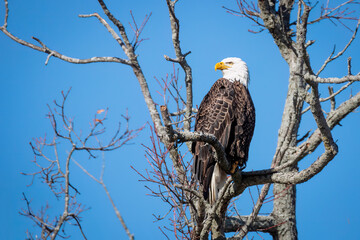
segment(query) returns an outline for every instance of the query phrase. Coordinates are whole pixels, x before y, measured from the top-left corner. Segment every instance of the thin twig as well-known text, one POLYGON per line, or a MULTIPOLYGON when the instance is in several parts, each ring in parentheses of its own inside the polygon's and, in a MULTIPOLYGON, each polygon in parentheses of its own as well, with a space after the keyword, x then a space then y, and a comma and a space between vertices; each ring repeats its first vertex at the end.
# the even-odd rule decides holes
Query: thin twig
POLYGON ((360 17, 357 23, 357 24, 357 25, 352 36, 348 42, 345 46, 338 54, 333 57, 331 56, 334 54, 332 54, 328 57, 324 63, 318 71, 315 76, 319 76, 320 73, 324 70, 328 63, 329 63, 334 60, 343 55, 343 54, 348 48, 351 44, 355 38, 357 34, 360 23, 360 17))

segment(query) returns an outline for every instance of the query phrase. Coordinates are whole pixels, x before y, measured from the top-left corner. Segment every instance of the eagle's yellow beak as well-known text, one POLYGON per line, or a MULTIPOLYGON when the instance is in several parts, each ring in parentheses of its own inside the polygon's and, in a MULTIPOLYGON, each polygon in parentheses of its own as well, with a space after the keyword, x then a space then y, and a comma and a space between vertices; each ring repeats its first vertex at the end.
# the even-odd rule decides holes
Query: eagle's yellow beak
POLYGON ((223 70, 229 68, 230 68, 230 67, 226 65, 226 64, 222 62, 217 62, 219 63, 216 63, 215 67, 215 71, 218 70, 223 70))

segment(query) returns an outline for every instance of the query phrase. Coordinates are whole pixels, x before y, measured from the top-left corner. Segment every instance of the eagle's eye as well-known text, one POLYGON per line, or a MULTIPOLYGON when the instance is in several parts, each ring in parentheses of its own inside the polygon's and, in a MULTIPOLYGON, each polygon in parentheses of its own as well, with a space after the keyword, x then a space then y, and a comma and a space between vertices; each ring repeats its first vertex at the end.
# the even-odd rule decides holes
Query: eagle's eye
POLYGON ((233 62, 227 62, 224 64, 229 65, 233 65, 233 62))

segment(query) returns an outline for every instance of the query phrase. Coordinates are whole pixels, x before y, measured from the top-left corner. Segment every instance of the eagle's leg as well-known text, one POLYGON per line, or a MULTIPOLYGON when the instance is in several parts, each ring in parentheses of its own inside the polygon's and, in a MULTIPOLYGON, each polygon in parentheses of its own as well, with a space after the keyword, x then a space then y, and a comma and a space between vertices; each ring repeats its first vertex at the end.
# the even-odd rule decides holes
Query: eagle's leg
POLYGON ((232 165, 231 172, 230 170, 231 174, 235 174, 233 173, 237 170, 236 169, 238 166, 239 161, 235 161, 232 165))

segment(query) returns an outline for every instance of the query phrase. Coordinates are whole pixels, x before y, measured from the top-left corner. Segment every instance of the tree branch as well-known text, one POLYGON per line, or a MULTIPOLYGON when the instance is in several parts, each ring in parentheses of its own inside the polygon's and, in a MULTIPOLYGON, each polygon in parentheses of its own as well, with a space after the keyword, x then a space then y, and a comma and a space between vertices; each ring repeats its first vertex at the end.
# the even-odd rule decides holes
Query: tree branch
MULTIPOLYGON (((295 184, 306 182, 318 173, 333 159, 337 152, 337 148, 333 146, 330 148, 326 147, 324 153, 314 162, 307 168, 299 172, 295 171, 285 172, 273 172, 272 170, 260 171, 252 173, 253 172, 246 172, 242 173, 242 185, 249 186, 270 183, 295 184)), ((326 122, 330 129, 332 129, 343 119, 350 113, 360 106, 360 92, 354 96, 350 99, 341 104, 337 109, 329 113, 328 117, 326 118, 326 122)), ((302 159, 308 154, 314 151, 323 140, 323 136, 318 128, 309 138, 309 139, 299 146, 298 148, 302 148, 306 146, 306 150, 301 152, 299 158, 302 159)), ((245 186, 238 186, 242 188, 245 186)))
POLYGON ((360 73, 359 73, 356 75, 349 75, 339 78, 334 77, 328 78, 323 78, 317 77, 317 76, 312 74, 306 73, 304 76, 304 78, 308 81, 310 81, 316 83, 325 83, 338 84, 346 82, 355 81, 360 81, 360 73))
POLYGON ((186 98, 186 103, 185 114, 184 118, 188 120, 184 121, 184 131, 190 131, 191 125, 191 119, 190 117, 192 113, 193 100, 192 83, 192 70, 186 60, 186 56, 191 53, 190 51, 184 54, 182 52, 180 45, 179 35, 180 29, 180 25, 179 21, 176 17, 175 12, 175 5, 177 1, 166 0, 168 8, 170 20, 170 23, 172 31, 172 39, 177 59, 172 59, 165 55, 166 60, 179 63, 185 73, 186 98))
POLYGON ((113 23, 118 29, 123 40, 123 43, 120 44, 123 50, 128 57, 130 53, 134 51, 125 31, 125 29, 122 23, 112 15, 112 14, 108 9, 106 5, 103 0, 98 0, 99 3, 108 19, 112 21, 113 23))
POLYGON ((251 214, 250 215, 247 219, 245 223, 246 224, 243 224, 238 234, 237 234, 233 237, 230 239, 243 239, 251 229, 254 226, 251 226, 256 219, 261 208, 264 202, 266 195, 267 195, 270 188, 271 184, 265 184, 262 188, 260 194, 256 203, 251 214))
POLYGON ((357 25, 352 36, 349 41, 345 46, 338 54, 333 57, 333 56, 335 49, 335 47, 333 51, 330 55, 326 60, 319 70, 316 74, 316 76, 320 76, 318 75, 324 70, 327 65, 327 64, 343 55, 343 54, 349 47, 355 38, 357 34, 359 28, 360 22, 360 17, 357 23, 357 24, 357 25))
POLYGON ((65 186, 64 195, 65 193, 64 200, 64 211, 62 215, 56 225, 51 234, 51 240, 54 240, 57 236, 62 226, 68 217, 69 215, 69 204, 70 200, 69 189, 69 182, 70 170, 69 168, 70 164, 70 160, 75 150, 75 146, 73 145, 71 150, 68 155, 66 161, 65 174, 64 179, 65 177, 65 186))
MULTIPOLYGON (((333 8, 330 8, 329 9, 327 5, 323 14, 323 10, 321 16, 318 18, 309 22, 308 25, 313 24, 321 21, 325 19, 331 19, 333 18, 338 20, 343 19, 344 19, 347 14, 345 12, 347 9, 344 11, 340 12, 340 17, 339 14, 339 9, 343 7, 352 3, 358 3, 354 1, 356 0, 349 0, 345 2, 344 2, 337 6, 333 8), (330 11, 326 11, 329 10, 330 9, 330 11)), ((329 3, 328 1, 327 4, 329 3)), ((353 18, 352 20, 354 20, 353 18)))
MULTIPOLYGON (((335 99, 335 95, 336 96, 349 87, 353 82, 354 81, 351 81, 349 82, 340 88, 337 92, 333 93, 331 93, 328 97, 324 98, 320 98, 319 100, 320 102, 324 102, 332 99, 335 99)), ((310 111, 310 106, 307 107, 307 108, 302 111, 302 114, 306 113, 309 109, 310 111)))
MULTIPOLYGON (((255 231, 266 232, 270 233, 274 231, 275 231, 276 225, 277 224, 275 220, 272 216, 263 216, 261 215, 256 217, 254 221, 249 226, 249 231, 255 231)), ((226 217, 225 222, 225 232, 237 232, 243 226, 248 222, 249 216, 241 216, 237 217, 226 217)))
POLYGON ((40 47, 35 45, 21 39, 17 37, 12 34, 7 30, 8 21, 8 12, 9 14, 8 2, 9 1, 5 0, 5 16, 4 25, 0 27, 0 30, 11 39, 20 44, 38 51, 48 54, 45 64, 47 64, 51 56, 53 56, 60 59, 70 63, 81 64, 93 63, 102 62, 112 62, 130 65, 129 61, 121 58, 115 57, 94 57, 86 59, 81 59, 70 57, 69 57, 49 48, 44 44, 37 38, 33 37, 33 39, 37 41, 42 46, 40 47))
POLYGON ((8 4, 8 0, 4 0, 5 6, 5 12, 4 23, 2 27, 1 26, 0 31, 1 29, 5 29, 7 28, 8 20, 9 11, 8 4))
POLYGON ((215 158, 219 164, 220 166, 225 172, 230 173, 231 168, 231 164, 227 161, 224 147, 222 145, 214 135, 210 134, 201 133, 195 132, 182 132, 174 131, 173 139, 172 140, 174 141, 178 140, 182 142, 197 141, 209 143, 215 150, 215 158))
POLYGON ((119 44, 121 46, 125 45, 124 44, 120 37, 118 35, 102 17, 97 13, 92 13, 94 14, 80 15, 78 16, 82 18, 96 17, 106 28, 112 36, 119 44))
POLYGON ((41 52, 47 53, 48 55, 46 62, 47 63, 49 59, 49 57, 53 56, 60 59, 70 63, 79 64, 95 63, 102 62, 112 62, 130 65, 130 61, 121 58, 115 57, 94 57, 86 59, 80 59, 66 56, 54 50, 52 50, 45 46, 46 47, 40 47, 25 41, 13 35, 6 29, 0 26, 0 30, 6 35, 16 42, 20 44, 28 47, 41 52))
POLYGON ((130 231, 125 222, 123 218, 115 204, 103 180, 103 175, 105 166, 105 162, 103 159, 102 171, 100 179, 95 178, 92 174, 91 174, 80 164, 72 158, 72 161, 86 174, 91 178, 102 186, 106 194, 109 199, 110 203, 111 203, 116 215, 129 238, 130 240, 134 240, 134 236, 130 231))

